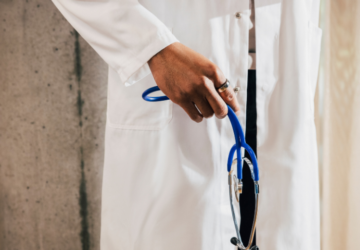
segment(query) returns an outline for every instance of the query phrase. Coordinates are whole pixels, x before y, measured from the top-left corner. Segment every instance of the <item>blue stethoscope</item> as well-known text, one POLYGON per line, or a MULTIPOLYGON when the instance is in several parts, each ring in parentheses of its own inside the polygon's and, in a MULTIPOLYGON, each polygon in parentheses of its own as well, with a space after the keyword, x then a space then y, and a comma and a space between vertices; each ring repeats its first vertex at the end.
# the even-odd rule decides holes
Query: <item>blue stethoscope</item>
MULTIPOLYGON (((236 143, 230 150, 227 164, 228 178, 230 203, 233 221, 237 236, 231 239, 231 243, 233 244, 242 250, 246 250, 250 249, 254 237, 258 210, 259 183, 259 171, 256 156, 251 147, 246 143, 244 134, 240 123, 234 111, 228 105, 228 116, 232 126, 236 143), (250 237, 248 242, 248 246, 245 247, 242 241, 238 224, 236 219, 234 206, 233 203, 233 195, 239 204, 239 202, 243 187, 242 178, 242 160, 244 160, 249 167, 254 184, 255 196, 255 208, 252 227, 250 237), (245 157, 242 159, 241 153, 241 148, 243 148, 250 154, 251 161, 245 157), (233 159, 236 151, 237 158, 233 159), (238 171, 234 171, 236 167, 238 171), (235 173, 235 172, 237 172, 237 177, 235 173)), ((150 102, 155 102, 169 100, 168 96, 162 96, 152 97, 148 95, 160 90, 157 85, 146 90, 142 95, 143 99, 150 102)))

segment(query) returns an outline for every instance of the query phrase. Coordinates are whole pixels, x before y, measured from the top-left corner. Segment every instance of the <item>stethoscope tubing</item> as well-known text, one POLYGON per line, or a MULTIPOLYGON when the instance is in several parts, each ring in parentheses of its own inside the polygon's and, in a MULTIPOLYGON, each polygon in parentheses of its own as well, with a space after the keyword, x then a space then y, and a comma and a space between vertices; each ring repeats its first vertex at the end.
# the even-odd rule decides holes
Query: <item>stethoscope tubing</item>
MULTIPOLYGON (((258 165, 255 153, 250 146, 246 143, 244 134, 240 123, 235 113, 228 104, 228 113, 227 115, 231 123, 235 139, 235 145, 232 146, 230 150, 227 165, 227 170, 229 174, 229 191, 231 211, 234 224, 237 235, 235 244, 232 239, 231 242, 242 250, 247 250, 251 247, 254 236, 257 217, 258 205, 258 201, 259 187, 258 183, 259 179, 259 174, 258 165), (235 212, 233 204, 232 183, 231 179, 232 177, 232 170, 233 164, 236 160, 237 175, 238 183, 241 183, 241 193, 242 191, 242 171, 243 169, 242 164, 242 160, 241 149, 242 147, 249 153, 251 160, 244 158, 248 165, 250 169, 254 183, 255 195, 255 210, 254 214, 252 227, 248 245, 245 247, 242 241, 238 224, 236 220, 235 212), (234 160, 235 151, 237 155, 237 159, 234 160)), ((155 86, 148 89, 142 94, 142 98, 147 101, 151 102, 155 102, 169 100, 167 96, 150 97, 149 94, 160 90, 158 86, 155 86)), ((236 196, 240 200, 240 197, 236 196)))
MULTIPOLYGON (((232 126, 233 131, 235 139, 235 144, 230 150, 227 165, 227 171, 230 172, 232 163, 234 155, 236 151, 238 161, 237 162, 237 178, 242 181, 242 166, 241 147, 242 147, 249 153, 254 169, 254 181, 259 181, 259 174, 258 165, 255 153, 250 146, 246 143, 244 134, 240 123, 235 113, 229 105, 227 105, 228 109, 228 117, 232 126)), ((144 91, 142 95, 143 99, 150 102, 156 102, 169 100, 168 96, 160 96, 152 97, 148 95, 152 93, 160 90, 158 86, 154 86, 144 91)))

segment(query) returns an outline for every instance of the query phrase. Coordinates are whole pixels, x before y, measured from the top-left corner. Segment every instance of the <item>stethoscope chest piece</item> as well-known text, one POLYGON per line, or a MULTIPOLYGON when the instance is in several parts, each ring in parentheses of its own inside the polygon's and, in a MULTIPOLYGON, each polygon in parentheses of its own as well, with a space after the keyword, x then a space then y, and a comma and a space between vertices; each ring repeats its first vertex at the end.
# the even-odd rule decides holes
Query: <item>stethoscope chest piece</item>
MULTIPOLYGON (((236 205, 239 204, 241 195, 243 190, 243 185, 242 180, 237 178, 235 169, 237 165, 237 159, 234 159, 232 163, 231 168, 228 174, 229 193, 230 203, 232 214, 233 221, 237 235, 237 237, 231 238, 230 242, 237 247, 242 250, 252 250, 259 249, 255 246, 251 247, 255 233, 256 222, 257 218, 258 204, 259 186, 258 181, 255 180, 254 174, 253 165, 249 159, 243 158, 250 170, 254 185, 255 205, 254 215, 253 220, 251 231, 249 239, 247 246, 244 246, 240 233, 240 228, 237 223, 238 219, 236 217, 235 213, 235 209, 236 205), (235 196, 236 204, 234 202, 233 196, 235 196)), ((241 222, 241 214, 240 216, 240 224, 241 222)))

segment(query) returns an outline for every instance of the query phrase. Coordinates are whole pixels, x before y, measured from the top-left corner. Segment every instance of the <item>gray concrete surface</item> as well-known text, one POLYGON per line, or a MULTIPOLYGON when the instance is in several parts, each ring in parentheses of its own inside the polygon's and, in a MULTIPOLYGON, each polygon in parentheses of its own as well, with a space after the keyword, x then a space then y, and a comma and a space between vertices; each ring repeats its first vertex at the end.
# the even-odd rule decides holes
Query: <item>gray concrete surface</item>
POLYGON ((0 250, 70 250, 74 249, 85 250, 99 249, 101 188, 104 144, 103 144, 106 104, 107 74, 107 66, 60 14, 50 0, 0 0, 0 191, 0 250))

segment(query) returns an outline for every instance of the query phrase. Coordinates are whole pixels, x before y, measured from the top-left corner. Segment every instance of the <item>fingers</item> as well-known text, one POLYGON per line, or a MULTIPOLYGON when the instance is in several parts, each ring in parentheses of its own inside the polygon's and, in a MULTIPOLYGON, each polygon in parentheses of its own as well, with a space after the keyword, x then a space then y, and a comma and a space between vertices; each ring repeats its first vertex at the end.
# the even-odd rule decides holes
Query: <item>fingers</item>
MULTIPOLYGON (((221 96, 225 103, 229 105, 237 115, 239 114, 240 110, 240 106, 236 98, 236 94, 231 86, 229 86, 226 90, 219 94, 217 90, 216 90, 217 94, 221 96)), ((226 81, 226 79, 223 73, 215 66, 214 70, 213 68, 213 72, 210 76, 213 82, 216 89, 218 88, 223 85, 226 81)))
POLYGON ((148 63, 155 81, 158 86, 170 100, 179 105, 184 109, 191 119, 197 122, 201 122, 205 116, 205 118, 211 117, 215 113, 216 117, 223 118, 228 114, 228 108, 227 104, 238 113, 240 109, 235 94, 231 87, 219 94, 216 88, 221 86, 225 82, 226 78, 219 68, 212 62, 204 56, 180 43, 173 43, 162 50, 150 59, 148 63))
POLYGON ((225 118, 228 112, 228 110, 226 104, 222 98, 219 95, 215 89, 213 85, 211 89, 210 87, 208 94, 206 96, 207 100, 214 112, 216 117, 220 119, 225 118))
POLYGON ((225 103, 229 105, 238 116, 240 111, 240 106, 236 98, 236 95, 232 87, 230 85, 224 92, 220 93, 220 95, 225 102, 225 103))
POLYGON ((192 91, 190 96, 189 94, 186 101, 178 102, 179 105, 184 109, 191 119, 197 122, 201 122, 205 118, 210 118, 215 114, 217 118, 221 119, 227 116, 228 110, 227 104, 233 109, 236 114, 239 114, 240 110, 240 106, 236 98, 236 95, 232 87, 230 86, 224 91, 220 94, 215 88, 215 81, 217 86, 221 86, 222 84, 221 80, 213 81, 208 78, 204 77, 198 85, 197 91, 192 91))
POLYGON ((205 118, 209 118, 213 116, 214 112, 212 108, 206 98, 198 98, 198 99, 194 101, 194 102, 196 106, 200 111, 203 117, 205 118))
POLYGON ((199 113, 199 112, 195 106, 194 103, 188 102, 182 102, 184 103, 179 103, 179 104, 185 111, 192 120, 198 123, 202 121, 203 119, 203 115, 199 113))

